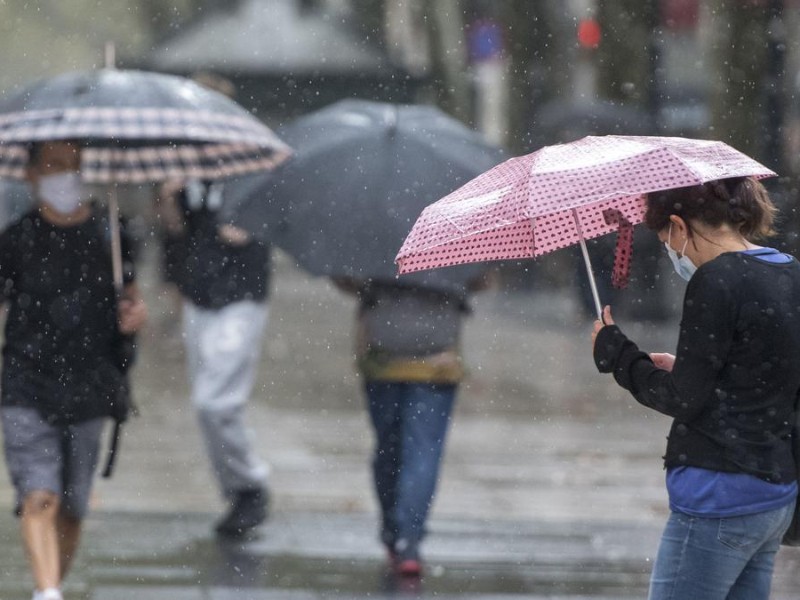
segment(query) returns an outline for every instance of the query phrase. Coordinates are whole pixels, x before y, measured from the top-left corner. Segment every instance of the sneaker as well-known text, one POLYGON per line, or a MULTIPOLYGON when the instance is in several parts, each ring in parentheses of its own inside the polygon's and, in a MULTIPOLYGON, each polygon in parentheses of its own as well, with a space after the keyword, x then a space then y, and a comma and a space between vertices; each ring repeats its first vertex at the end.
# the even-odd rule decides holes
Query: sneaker
POLYGON ((405 540, 399 540, 394 547, 395 556, 393 560, 394 570, 397 575, 403 577, 420 577, 422 573, 422 562, 419 553, 418 546, 405 540))
POLYGON ((398 575, 402 577, 420 577, 422 574, 422 561, 418 558, 406 558, 404 559, 398 558, 395 564, 395 570, 398 575))
POLYGON ((269 498, 267 490, 263 489, 247 490, 236 493, 230 511, 214 526, 218 535, 229 537, 239 537, 266 521, 269 498))
POLYGON ((33 592, 32 600, 63 600, 63 596, 60 590, 56 588, 48 588, 41 591, 37 590, 33 592))

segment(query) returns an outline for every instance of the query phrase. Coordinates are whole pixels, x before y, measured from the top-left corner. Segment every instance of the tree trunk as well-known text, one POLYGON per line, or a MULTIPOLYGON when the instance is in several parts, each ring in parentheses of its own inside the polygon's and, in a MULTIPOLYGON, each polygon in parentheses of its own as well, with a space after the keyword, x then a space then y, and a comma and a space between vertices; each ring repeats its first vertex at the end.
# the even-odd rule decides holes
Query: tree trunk
POLYGON ((650 0, 599 0, 597 4, 598 20, 601 25, 602 37, 597 53, 598 81, 598 91, 600 97, 610 100, 644 105, 646 101, 650 68, 649 58, 650 34, 649 18, 650 0))
POLYGON ((432 83, 437 102, 443 109, 466 122, 470 122, 472 116, 470 83, 467 68, 467 55, 463 6, 461 0, 436 0, 436 2, 424 2, 424 12, 431 37, 432 67, 432 83))
POLYGON ((385 46, 385 22, 386 6, 387 2, 392 0, 351 0, 353 12, 357 17, 357 25, 362 34, 379 46, 385 46))
POLYGON ((206 7, 206 0, 179 0, 168 5, 161 0, 138 0, 138 11, 141 16, 140 21, 154 39, 163 39, 178 29, 179 25, 189 22, 204 15, 206 7))
POLYGON ((710 109, 714 137, 732 145, 739 150, 758 159, 762 157, 765 149, 762 138, 764 113, 763 75, 765 68, 768 12, 764 7, 731 0, 708 0, 704 16, 707 26, 710 62, 707 69, 710 83, 710 109))
POLYGON ((534 125, 533 116, 541 103, 548 97, 558 97, 566 88, 568 56, 564 43, 565 35, 559 30, 557 14, 563 14, 563 5, 559 2, 555 12, 550 2, 523 0, 506 0, 502 16, 507 35, 507 48, 511 62, 508 77, 510 112, 509 118, 510 132, 508 139, 509 149, 516 154, 533 150, 530 131, 534 125))

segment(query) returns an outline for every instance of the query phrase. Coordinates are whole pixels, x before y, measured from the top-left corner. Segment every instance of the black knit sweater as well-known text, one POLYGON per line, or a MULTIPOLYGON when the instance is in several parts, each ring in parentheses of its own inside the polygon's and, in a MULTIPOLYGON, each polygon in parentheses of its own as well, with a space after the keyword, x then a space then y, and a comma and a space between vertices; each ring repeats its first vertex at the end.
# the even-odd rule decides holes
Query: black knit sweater
POLYGON ((784 264, 769 263, 744 253, 725 253, 700 267, 690 281, 686 291, 675 364, 672 373, 656 368, 650 358, 625 336, 617 326, 606 326, 598 332, 594 352, 595 362, 600 372, 612 372, 617 382, 643 405, 675 418, 668 438, 665 467, 690 466, 725 472, 748 473, 774 483, 788 483, 796 478, 791 442, 791 435, 796 399, 800 390, 800 264, 795 260, 784 264))

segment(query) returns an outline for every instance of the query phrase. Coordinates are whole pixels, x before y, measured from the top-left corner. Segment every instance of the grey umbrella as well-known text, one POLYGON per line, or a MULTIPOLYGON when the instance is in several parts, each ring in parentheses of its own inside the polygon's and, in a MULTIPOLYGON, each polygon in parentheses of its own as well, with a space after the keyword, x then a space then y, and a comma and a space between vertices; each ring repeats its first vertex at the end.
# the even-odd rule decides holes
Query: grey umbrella
MULTIPOLYGON (((233 200, 233 222, 257 235, 270 240, 294 256, 300 265, 316 275, 347 277, 356 279, 393 280, 397 276, 393 258, 423 208, 502 160, 502 152, 484 141, 480 135, 434 107, 345 100, 298 119, 279 132, 296 154, 278 170, 260 179, 260 185, 250 181, 249 190, 233 200)), ((482 273, 485 268, 466 266, 453 269, 442 269, 403 278, 403 283, 463 292, 468 281, 482 273)))

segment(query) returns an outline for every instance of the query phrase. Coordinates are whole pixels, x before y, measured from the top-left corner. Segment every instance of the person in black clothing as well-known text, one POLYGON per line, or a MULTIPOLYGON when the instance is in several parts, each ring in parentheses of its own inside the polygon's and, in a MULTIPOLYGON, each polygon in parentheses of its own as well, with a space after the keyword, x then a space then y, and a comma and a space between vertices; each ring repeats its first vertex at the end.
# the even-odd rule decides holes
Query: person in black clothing
POLYGON ((270 254, 267 244, 250 238, 245 231, 226 223, 220 217, 225 187, 237 183, 190 180, 169 182, 163 186, 159 200, 162 221, 173 253, 176 283, 183 298, 183 325, 192 401, 197 411, 208 454, 222 494, 230 508, 215 526, 217 533, 226 536, 240 536, 266 520, 268 496, 267 468, 255 453, 244 413, 256 376, 263 332, 267 321, 267 298, 270 254))
POLYGON ((0 405, 6 463, 17 494, 17 509, 36 587, 33 599, 56 600, 62 598, 60 587, 77 550, 82 521, 86 514, 102 429, 107 417, 118 417, 126 384, 118 353, 119 333, 132 334, 144 324, 147 312, 136 287, 130 262, 126 262, 127 280, 119 302, 114 288, 108 221, 102 213, 94 210, 80 181, 80 148, 71 142, 46 142, 31 148, 28 175, 37 205, 0 235, 0 298, 9 307, 5 327, 0 405))
POLYGON ((679 276, 688 279, 676 355, 643 352, 615 326, 609 306, 604 309, 603 322, 596 320, 593 332, 594 359, 600 372, 609 373, 643 405, 674 418, 664 459, 671 512, 652 572, 650 599, 768 599, 774 558, 793 515, 797 494, 796 469, 792 451, 792 432, 800 383, 800 264, 795 258, 752 242, 771 234, 775 209, 764 187, 754 178, 734 178, 648 195, 645 223, 664 244, 679 276))

